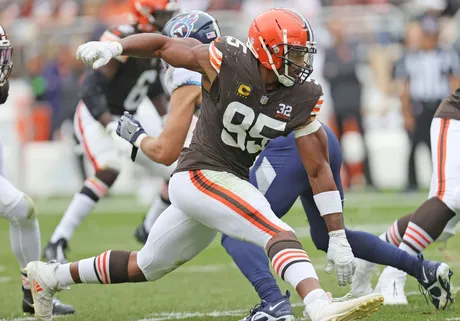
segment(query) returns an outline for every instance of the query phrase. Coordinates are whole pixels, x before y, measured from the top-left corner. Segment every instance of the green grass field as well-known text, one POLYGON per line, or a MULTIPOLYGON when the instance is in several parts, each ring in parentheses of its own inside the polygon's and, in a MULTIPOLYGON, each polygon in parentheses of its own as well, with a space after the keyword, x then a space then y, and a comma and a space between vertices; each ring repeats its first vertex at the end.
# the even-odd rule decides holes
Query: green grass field
MULTIPOLYGON (((75 285, 68 291, 59 293, 58 298, 67 303, 74 305, 77 311, 75 315, 58 319, 63 320, 159 321, 180 319, 197 320, 237 320, 246 314, 249 309, 259 301, 251 286, 235 267, 217 238, 213 244, 196 258, 162 279, 154 283, 111 285, 75 285)), ((96 255, 108 249, 136 250, 140 248, 132 236, 134 229, 142 219, 144 209, 125 199, 116 199, 112 197, 103 201, 95 213, 87 219, 71 240, 69 258, 75 260, 96 255)), ((424 198, 425 194, 409 196, 393 194, 356 194, 348 193, 346 203, 346 224, 378 235, 398 217, 414 209, 424 198)), ((0 255, 0 320, 34 320, 23 316, 20 309, 21 301, 20 279, 17 262, 10 249, 8 224, 6 220, 0 220, 0 241, 2 245, 0 255)), ((414 280, 409 278, 406 288, 410 305, 401 307, 384 307, 369 320, 391 320, 395 321, 418 320, 460 320, 460 302, 447 311, 436 312, 433 306, 427 305, 414 280)), ((337 286, 335 275, 328 275, 323 271, 326 260, 325 254, 314 249, 308 235, 308 224, 301 209, 296 205, 285 219, 296 229, 317 270, 323 287, 335 296, 343 295, 350 289, 337 286)), ((425 254, 429 259, 445 260, 454 270, 454 283, 460 286, 460 236, 455 236, 446 244, 433 244, 425 254)), ((69 200, 37 202, 42 233, 42 246, 47 242, 69 200)), ((292 301, 296 306, 297 317, 301 319, 303 309, 297 296, 293 294, 292 301)), ((287 285, 280 281, 282 289, 289 289, 287 285)))

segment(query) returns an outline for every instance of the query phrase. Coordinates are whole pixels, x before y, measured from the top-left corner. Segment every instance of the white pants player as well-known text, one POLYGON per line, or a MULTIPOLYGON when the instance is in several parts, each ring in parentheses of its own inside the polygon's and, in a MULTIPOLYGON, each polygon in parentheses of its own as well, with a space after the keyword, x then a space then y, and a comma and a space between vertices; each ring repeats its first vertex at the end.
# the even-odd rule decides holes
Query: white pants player
MULTIPOLYGON (((90 161, 95 169, 109 167, 121 171, 122 159, 129 157, 132 146, 127 142, 115 134, 112 136, 107 133, 103 127, 91 114, 85 104, 82 102, 78 105, 74 120, 74 128, 78 139, 84 150, 86 156, 90 161)), ((152 161, 139 150, 136 159, 136 163, 148 169, 154 175, 162 178, 168 180, 176 165, 166 166, 152 161)), ((156 137, 161 132, 161 128, 156 128, 152 125, 152 121, 137 116, 136 118, 141 123, 147 134, 156 137)))
MULTIPOLYGON (((19 262, 22 270, 31 261, 40 260, 40 234, 38 222, 36 218, 33 204, 31 199, 12 185, 5 177, 4 160, 3 149, 0 142, 0 216, 7 219, 10 223, 10 240, 12 249, 19 262)), ((28 288, 28 283, 23 277, 23 286, 28 288)))
MULTIPOLYGON (((146 243, 137 256, 138 264, 148 281, 152 281, 158 279, 194 257, 210 244, 219 231, 232 237, 253 243, 264 248, 276 231, 293 231, 291 227, 279 219, 271 209, 270 204, 259 190, 248 182, 241 179, 230 173, 207 170, 182 172, 174 174, 171 179, 169 191, 172 205, 161 215, 153 225, 146 243)), ((316 277, 316 273, 313 269, 311 273, 316 277)))
MULTIPOLYGON (((95 171, 109 168, 118 172, 121 170, 123 160, 129 159, 131 152, 132 146, 127 142, 114 133, 111 136, 102 125, 93 117, 85 104, 81 101, 78 106, 74 118, 74 127, 76 135, 84 151, 85 155, 92 165, 95 171)), ((61 221, 55 230, 51 238, 50 243, 55 244, 62 239, 68 241, 72 236, 76 229, 95 207, 97 201, 81 193, 77 193, 66 211, 61 221)), ((176 165, 167 166, 153 162, 139 150, 136 159, 136 163, 148 169, 153 175, 161 178, 167 181, 176 165)), ((103 182, 95 177, 91 177, 85 181, 84 186, 88 188, 96 195, 98 199, 102 198, 108 193, 109 187, 103 182)), ((166 209, 169 203, 165 203, 160 195, 156 195, 150 211, 153 217, 157 216, 166 209)), ((161 132, 161 128, 156 128, 152 126, 151 120, 140 117, 139 120, 148 134, 156 136, 161 132)), ((63 255, 57 255, 54 259, 64 262, 63 255)), ((167 189, 163 188, 162 195, 167 194, 167 189)), ((48 259, 52 258, 48 255, 46 249, 45 254, 48 259)))
POLYGON ((460 152, 459 148, 460 136, 460 121, 452 119, 434 118, 432 122, 430 131, 431 139, 433 171, 428 199, 436 196, 448 206, 456 215, 448 223, 437 241, 445 241, 455 234, 455 227, 460 220, 460 152))

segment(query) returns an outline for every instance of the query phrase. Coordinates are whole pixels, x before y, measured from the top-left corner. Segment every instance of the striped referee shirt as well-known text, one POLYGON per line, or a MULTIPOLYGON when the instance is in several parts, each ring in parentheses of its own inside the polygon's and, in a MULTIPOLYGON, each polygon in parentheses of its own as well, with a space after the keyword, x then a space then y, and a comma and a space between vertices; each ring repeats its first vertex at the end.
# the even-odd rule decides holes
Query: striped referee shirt
POLYGON ((440 47, 433 50, 420 50, 408 52, 398 61, 395 67, 395 79, 402 80, 408 80, 410 90, 411 100, 423 102, 429 102, 441 100, 450 94, 450 79, 453 74, 456 77, 460 78, 460 58, 457 52, 453 49, 449 47, 440 47))

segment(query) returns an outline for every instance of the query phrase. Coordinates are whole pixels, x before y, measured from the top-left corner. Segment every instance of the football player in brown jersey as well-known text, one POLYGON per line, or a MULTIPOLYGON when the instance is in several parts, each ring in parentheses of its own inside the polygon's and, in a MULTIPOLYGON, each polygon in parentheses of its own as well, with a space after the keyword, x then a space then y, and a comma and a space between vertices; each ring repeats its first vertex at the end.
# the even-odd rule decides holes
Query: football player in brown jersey
MULTIPOLYGON (((115 133, 118 120, 125 110, 134 114, 144 99, 149 98, 161 116, 166 115, 167 101, 159 77, 161 66, 159 59, 138 59, 122 56, 110 60, 104 67, 88 72, 84 77, 81 87, 81 99, 77 107, 74 120, 75 132, 86 157, 91 162, 95 174, 86 179, 81 189, 76 193, 51 237, 44 251, 44 257, 49 261, 53 259, 65 264, 68 244, 74 233, 83 221, 93 210, 101 198, 105 197, 116 180, 122 167, 123 153, 129 154, 129 145, 127 150, 123 149, 125 143, 115 133)), ((131 24, 115 26, 106 30, 102 36, 100 41, 116 41, 134 34, 149 32, 161 32, 164 25, 179 9, 177 1, 163 0, 130 0, 130 9, 131 24)), ((149 170, 153 175, 161 177, 167 182, 174 168, 152 162, 140 152, 135 161, 149 170)), ((158 215, 170 205, 166 186, 154 199, 149 215, 158 215)), ((157 128, 150 128, 152 133, 159 132, 157 128)), ((144 126, 148 126, 148 121, 141 119, 144 126)), ((136 235, 144 231, 137 230, 136 235)))
MULTIPOLYGON (((321 287, 313 266, 291 227, 276 217, 262 193, 248 182, 249 169, 257 155, 270 139, 294 132, 300 155, 308 173, 318 207, 326 222, 329 232, 328 259, 336 269, 340 286, 350 283, 353 275, 353 255, 344 231, 341 198, 333 179, 327 156, 327 138, 324 130, 312 114, 322 94, 321 86, 308 80, 316 47, 312 30, 306 19, 293 10, 277 8, 266 11, 256 17, 251 26, 247 46, 233 37, 219 38, 207 46, 191 38, 177 39, 151 34, 136 35, 113 42, 91 42, 79 47, 77 57, 97 69, 121 54, 140 57, 160 57, 172 66, 185 68, 202 73, 203 92, 201 113, 189 148, 184 148, 177 167, 170 181, 170 195, 172 204, 154 224, 146 244, 140 252, 109 251, 95 257, 68 264, 33 262, 27 268, 29 279, 41 286, 44 292, 34 294, 37 299, 36 307, 45 315, 50 315, 49 299, 53 293, 75 283, 115 283, 152 281, 158 279, 200 253, 214 238, 217 231, 265 247, 277 274, 294 287, 305 304, 305 312, 313 321, 340 320, 353 320, 373 314, 383 302, 381 294, 372 294, 344 302, 333 302, 321 287)), ((125 126, 126 133, 119 133, 142 151, 148 151, 156 139, 147 135, 135 121, 132 126, 125 126)))
MULTIPOLYGON (((7 180, 5 174, 3 149, 0 141, 0 217, 3 217, 10 221, 10 240, 12 249, 19 262, 22 276, 22 288, 23 294, 22 307, 23 313, 34 314, 35 312, 31 290, 31 285, 27 280, 26 275, 23 271, 28 262, 36 260, 40 258, 40 233, 39 226, 33 202, 29 196, 20 191, 7 180)), ((4 104, 8 98, 9 88, 9 79, 13 66, 13 49, 4 28, 0 24, 0 104, 4 104)), ((76 311, 70 306, 62 303, 56 299, 51 300, 53 315, 62 315, 71 314, 76 311)))
MULTIPOLYGON (((384 240, 413 255, 418 255, 433 242, 446 240, 454 235, 456 226, 460 219, 460 153, 457 148, 460 140, 460 87, 455 92, 445 98, 438 107, 431 124, 430 132, 432 149, 431 153, 433 168, 429 194, 427 200, 415 211, 395 221, 386 232, 379 237, 384 240)), ((376 289, 385 295, 385 302, 400 305, 407 304, 407 299, 404 292, 406 273, 391 267, 387 267, 380 276, 376 289)), ((360 273, 369 274, 374 264, 364 261, 357 261, 360 273)), ((369 282, 369 278, 363 278, 364 282, 360 282, 359 287, 366 287, 369 282)), ((436 306, 436 301, 431 298, 436 306)))

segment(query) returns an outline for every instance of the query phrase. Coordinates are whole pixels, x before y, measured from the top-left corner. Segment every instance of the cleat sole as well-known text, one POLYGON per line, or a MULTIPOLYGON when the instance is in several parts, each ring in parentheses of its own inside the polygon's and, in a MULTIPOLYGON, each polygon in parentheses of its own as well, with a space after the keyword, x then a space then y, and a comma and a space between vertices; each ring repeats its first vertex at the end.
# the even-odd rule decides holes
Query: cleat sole
POLYGON ((384 300, 383 296, 379 295, 375 297, 363 302, 353 309, 341 315, 334 316, 330 318, 322 320, 320 321, 348 321, 359 320, 370 316, 377 312, 383 304, 384 300))

